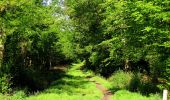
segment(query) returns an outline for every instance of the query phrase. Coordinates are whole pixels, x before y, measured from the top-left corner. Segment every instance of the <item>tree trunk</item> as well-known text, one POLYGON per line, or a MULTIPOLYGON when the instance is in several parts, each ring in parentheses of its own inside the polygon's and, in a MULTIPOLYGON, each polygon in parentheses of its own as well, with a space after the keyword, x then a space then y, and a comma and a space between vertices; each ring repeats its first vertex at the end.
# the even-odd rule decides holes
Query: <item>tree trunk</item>
POLYGON ((125 66, 124 67, 125 71, 131 70, 130 69, 130 63, 128 59, 126 59, 125 62, 125 66))

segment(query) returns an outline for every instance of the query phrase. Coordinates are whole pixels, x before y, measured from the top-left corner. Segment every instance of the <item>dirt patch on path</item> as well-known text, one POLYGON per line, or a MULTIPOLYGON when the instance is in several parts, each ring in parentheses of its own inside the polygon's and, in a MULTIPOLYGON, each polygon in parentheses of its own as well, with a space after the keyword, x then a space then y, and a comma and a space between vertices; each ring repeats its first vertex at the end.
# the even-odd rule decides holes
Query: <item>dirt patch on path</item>
POLYGON ((96 84, 96 88, 97 88, 102 92, 104 96, 103 96, 102 100, 111 100, 111 96, 113 95, 111 91, 105 88, 104 86, 99 83, 95 81, 90 80, 90 79, 91 78, 87 77, 89 81, 90 81, 96 84))
POLYGON ((102 91, 102 92, 104 95, 105 96, 101 99, 104 100, 111 100, 111 96, 113 95, 111 91, 108 90, 99 83, 95 83, 97 88, 101 91, 102 91))

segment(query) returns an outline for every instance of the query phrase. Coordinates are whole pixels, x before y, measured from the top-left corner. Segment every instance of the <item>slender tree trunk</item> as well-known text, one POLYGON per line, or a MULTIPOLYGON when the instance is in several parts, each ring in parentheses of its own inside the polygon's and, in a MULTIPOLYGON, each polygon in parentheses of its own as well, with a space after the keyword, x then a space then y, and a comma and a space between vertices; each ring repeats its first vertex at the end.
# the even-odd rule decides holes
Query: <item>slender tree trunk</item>
POLYGON ((125 66, 124 67, 125 71, 128 71, 130 68, 130 63, 128 59, 126 59, 125 62, 125 66))

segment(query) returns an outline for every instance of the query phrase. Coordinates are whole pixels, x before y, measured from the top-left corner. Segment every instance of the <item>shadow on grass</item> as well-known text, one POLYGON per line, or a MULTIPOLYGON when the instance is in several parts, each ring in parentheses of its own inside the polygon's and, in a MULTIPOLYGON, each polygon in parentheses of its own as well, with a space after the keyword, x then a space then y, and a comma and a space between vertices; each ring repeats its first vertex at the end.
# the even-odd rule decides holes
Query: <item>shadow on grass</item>
POLYGON ((81 90, 86 88, 88 87, 86 87, 89 82, 90 81, 86 81, 85 78, 86 77, 81 76, 65 75, 63 75, 65 76, 61 79, 54 81, 51 85, 47 90, 44 91, 47 93, 58 93, 56 94, 64 93, 71 94, 76 93, 80 93, 81 90))
POLYGON ((56 80, 58 80, 65 76, 66 74, 67 73, 63 70, 58 69, 56 70, 43 71, 36 71, 29 69, 28 69, 24 71, 22 75, 25 77, 21 79, 23 80, 20 82, 21 84, 20 83, 21 87, 20 85, 21 89, 23 86, 23 88, 27 87, 27 92, 32 93, 39 91, 41 91, 47 89, 50 85, 50 84, 56 80))

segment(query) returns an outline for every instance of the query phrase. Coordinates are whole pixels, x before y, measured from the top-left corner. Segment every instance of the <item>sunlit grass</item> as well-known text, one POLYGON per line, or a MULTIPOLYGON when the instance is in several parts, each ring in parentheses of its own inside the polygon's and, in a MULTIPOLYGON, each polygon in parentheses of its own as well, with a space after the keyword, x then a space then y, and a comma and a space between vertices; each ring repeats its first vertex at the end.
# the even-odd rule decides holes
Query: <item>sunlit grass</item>
MULTIPOLYGON (((161 100, 161 96, 158 94, 153 94, 147 97, 148 96, 144 96, 139 93, 135 92, 130 92, 127 90, 118 90, 116 91, 115 92, 114 90, 113 95, 110 100, 161 100)), ((101 84, 109 90, 110 89, 112 90, 114 88, 118 88, 114 86, 116 85, 112 85, 120 82, 119 80, 112 79, 114 77, 118 78, 119 79, 119 77, 122 82, 124 80, 121 80, 122 76, 121 78, 122 75, 118 75, 116 74, 112 75, 112 77, 108 79, 105 78, 99 75, 96 75, 92 72, 85 72, 92 76, 91 79, 91 81, 94 81, 101 84)), ((129 76, 124 76, 122 77, 126 78, 129 76)), ((128 84, 127 82, 126 84, 128 84)))
POLYGON ((51 93, 45 93, 47 94, 42 93, 42 94, 35 96, 33 96, 26 99, 29 100, 81 100, 79 99, 84 100, 100 100, 100 99, 97 95, 96 97, 92 95, 84 95, 86 96, 82 95, 70 95, 66 93, 59 94, 51 93))
POLYGON ((12 95, 8 95, 0 94, 0 100, 25 100, 26 96, 24 92, 25 91, 15 91, 17 92, 12 95))
POLYGON ((91 78, 92 81, 96 81, 96 82, 101 84, 108 89, 112 87, 111 83, 106 79, 103 77, 99 76, 95 76, 91 78))
POLYGON ((0 100, 5 100, 3 99, 7 98, 7 96, 2 94, 0 94, 0 100))
POLYGON ((155 94, 156 95, 151 95, 148 97, 142 95, 138 93, 133 93, 126 90, 120 90, 116 92, 112 98, 112 100, 161 100, 161 97, 159 95, 155 94))
POLYGON ((79 66, 80 68, 81 64, 73 64, 73 66, 71 66, 71 68, 63 78, 59 80, 54 81, 49 88, 42 92, 36 95, 31 96, 26 99, 29 100, 62 100, 80 100, 81 97, 81 100, 100 100, 103 96, 103 95, 100 90, 97 89, 95 83, 88 81, 86 77, 88 76, 79 69, 79 66))

